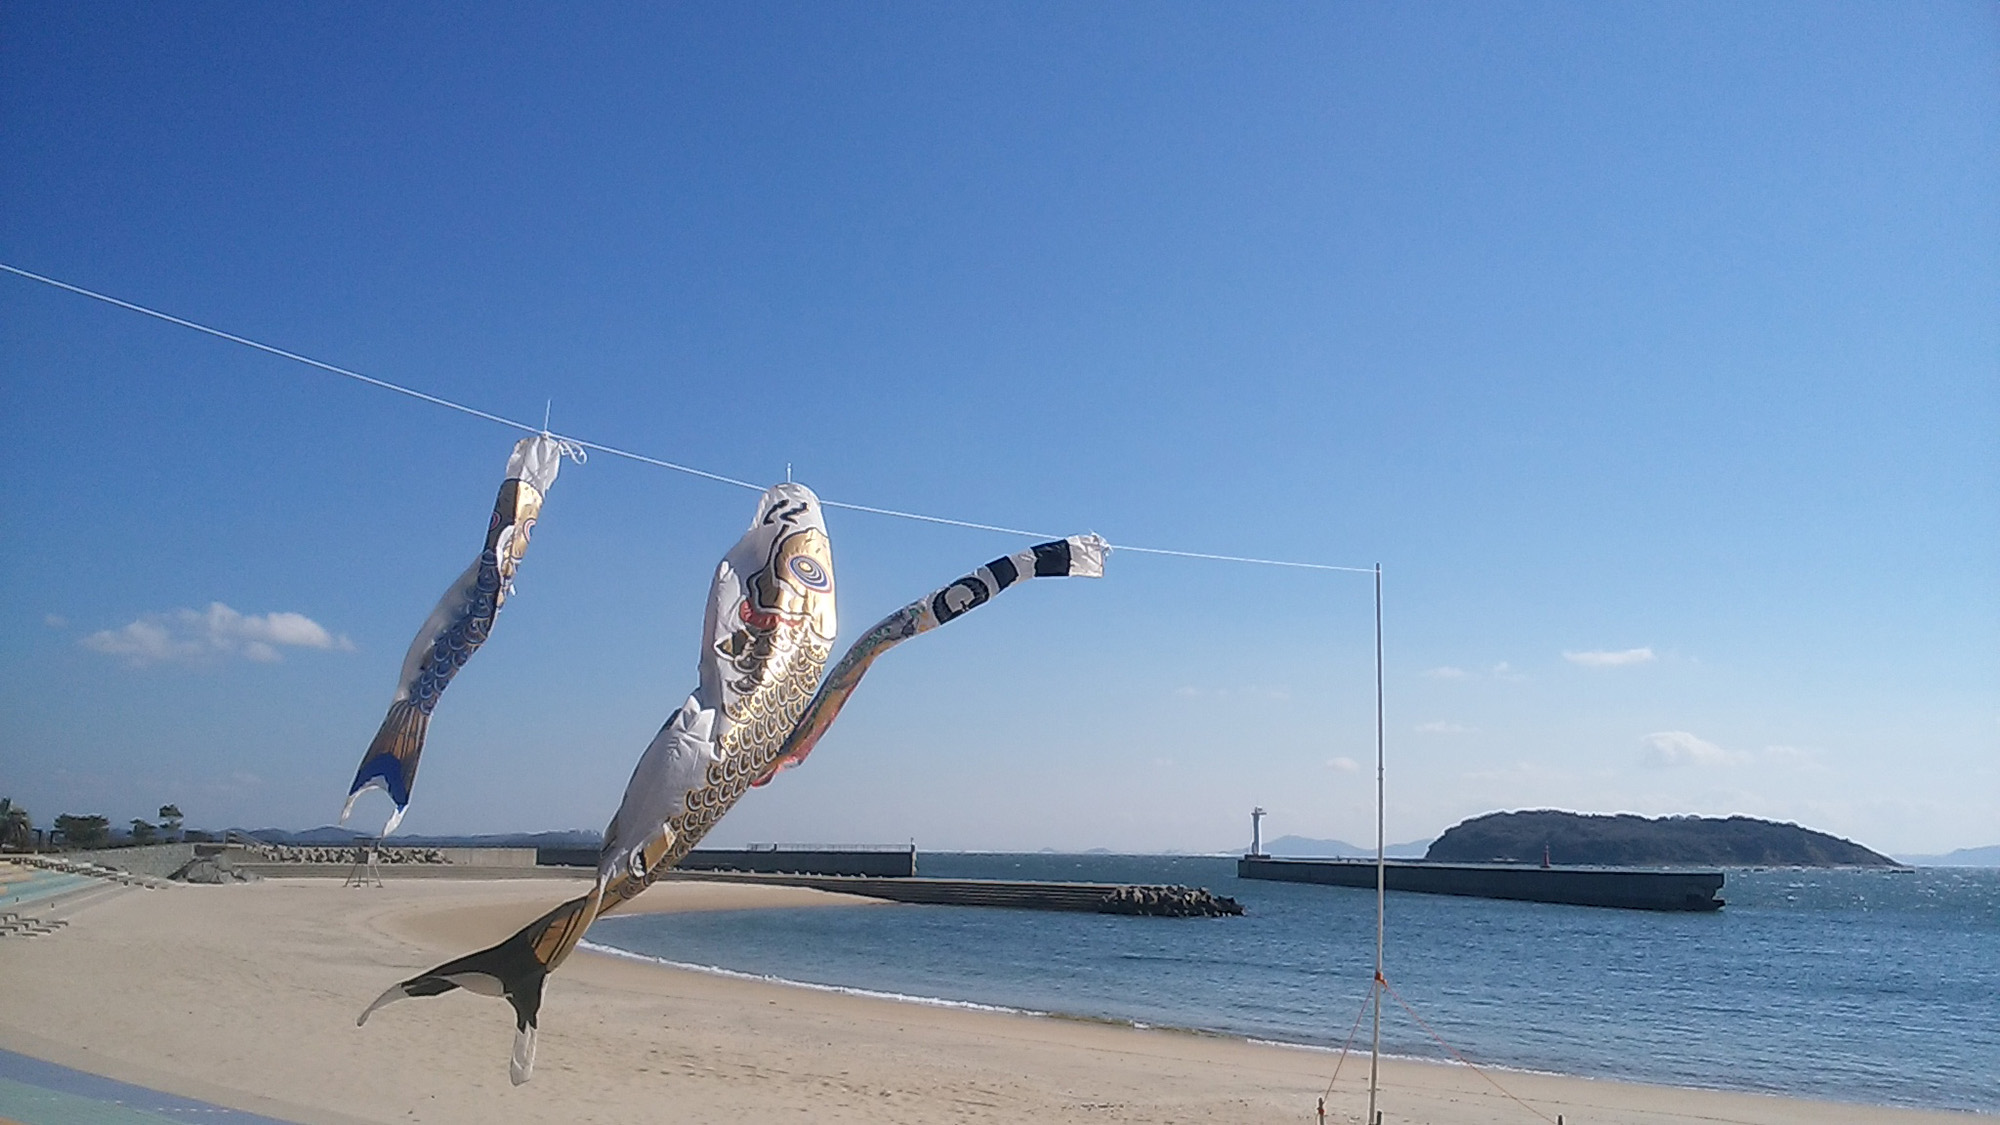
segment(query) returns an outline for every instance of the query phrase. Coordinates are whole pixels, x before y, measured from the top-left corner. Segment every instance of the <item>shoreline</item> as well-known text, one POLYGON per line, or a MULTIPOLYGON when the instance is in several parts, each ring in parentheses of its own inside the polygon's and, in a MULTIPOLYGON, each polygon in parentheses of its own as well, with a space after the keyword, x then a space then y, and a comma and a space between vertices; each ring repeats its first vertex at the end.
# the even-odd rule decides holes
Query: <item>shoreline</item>
MULTIPOLYGON (((672 960, 587 940, 577 944, 579 952, 640 963, 658 968, 809 991, 932 1008, 962 1009, 1173 1035, 1181 1035, 1338 1057, 1344 1052, 1340 1047, 1249 1035, 1225 1030, 919 995, 793 979, 782 976, 672 960)), ((1665 1090, 1730 1094, 1800 1100, 1800 1096, 1789 1092, 1732 1086, 1674 1085, 1625 1081, 1612 1077, 1564 1072, 1498 1063, 1473 1063, 1383 1051, 1380 1057, 1385 1062, 1450 1068, 1469 1072, 1588 1082, 1616 1082, 1665 1090)), ((1831 1097, 1804 1100, 1859 1109, 1954 1114, 1977 1120, 1995 1116, 1948 1108, 1861 1101, 1831 1097)), ((1366 1050, 1350 1048, 1346 1052, 1350 1060, 1368 1056, 1366 1050)))
MULTIPOLYGON (((656 1116, 669 1103, 680 1120, 721 1122, 794 1115, 813 1122, 1084 1122, 1310 1120, 1315 1099, 1327 1090, 1337 1049, 884 996, 676 966, 642 954, 589 950, 551 978, 535 1080, 515 1089, 505 1077, 513 1014, 502 1001, 463 993, 396 1003, 356 1029, 354 1017, 388 983, 494 941, 584 886, 585 882, 420 880, 378 889, 345 889, 335 880, 273 879, 255 885, 129 890, 83 904, 58 935, 0 942, 0 1047, 107 1077, 297 1123, 409 1122, 486 1125, 493 1121, 623 1122, 656 1116)), ((1641 1084, 1486 1067, 1537 1110, 1583 1125, 1683 1125, 1696 1119, 1751 1124, 2000 1121, 2000 1117, 1641 1084)), ((1385 1056, 1382 1067, 1385 1120, 1450 1125, 1538 1120, 1465 1066, 1385 1056)), ((874 903, 807 889, 690 882, 659 884, 635 903, 635 913, 874 903)), ((1349 1057, 1328 1100, 1329 1121, 1360 1121, 1368 1068, 1349 1057)))
MULTIPOLYGON (((798 989, 930 1007, 947 1008, 1059 1019, 1091 1019, 1087 1017, 1064 1013, 937 997, 930 997, 791 979, 770 974, 753 973, 716 966, 675 961, 585 940, 578 943, 577 950, 595 955, 632 961, 670 970, 711 975, 727 979, 770 984, 798 989)), ((1132 1022, 1106 1019, 1099 1022, 1145 1029, 1146 1025, 1132 1022)), ((1206 1033, 1194 1028, 1165 1028, 1169 1030, 1206 1033)))

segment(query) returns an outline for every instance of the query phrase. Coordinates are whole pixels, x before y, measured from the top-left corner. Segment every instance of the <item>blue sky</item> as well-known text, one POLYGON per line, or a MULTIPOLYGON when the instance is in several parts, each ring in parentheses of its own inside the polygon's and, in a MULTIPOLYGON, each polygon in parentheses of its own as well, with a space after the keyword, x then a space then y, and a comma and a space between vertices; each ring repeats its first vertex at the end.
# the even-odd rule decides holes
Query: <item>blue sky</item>
MULTIPOLYGON (((646 5, 329 7, 16 3, 0 8, 0 260, 501 413, 607 443, 757 481, 794 473, 828 498, 1137 544, 1386 568, 1390 838, 1419 838, 1496 807, 1776 816, 1906 853, 1994 843, 2000 819, 2000 20, 1987 4, 646 5)), ((16 278, 0 276, 0 391, 14 464, 0 566, 0 788, 35 811, 139 816, 173 800, 199 825, 330 822, 418 623, 478 545, 510 432, 16 278), (132 624, 170 643, 132 652, 132 624)), ((1125 554, 1102 581, 1036 584, 883 660, 810 764, 744 800, 713 841, 906 841, 934 848, 1216 849, 1242 844, 1252 803, 1271 809, 1266 832, 1366 839, 1372 832, 1372 615, 1367 578, 1125 554)), ((562 472, 499 628, 438 709, 406 832, 601 827, 647 739, 689 690, 707 575, 749 517, 749 493, 602 456, 562 472)), ((830 519, 845 634, 1021 541, 840 511, 830 519)))

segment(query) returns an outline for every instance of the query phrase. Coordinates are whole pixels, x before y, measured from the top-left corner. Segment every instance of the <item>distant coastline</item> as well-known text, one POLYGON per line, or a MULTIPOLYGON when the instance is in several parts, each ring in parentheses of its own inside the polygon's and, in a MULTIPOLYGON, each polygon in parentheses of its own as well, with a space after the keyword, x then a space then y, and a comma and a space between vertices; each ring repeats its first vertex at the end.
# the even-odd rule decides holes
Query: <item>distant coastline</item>
POLYGON ((1962 848, 1940 855, 1907 854, 1901 857, 1902 862, 1911 866, 1956 867, 1987 867, 2000 868, 2000 844, 1979 847, 1962 848))
MULTIPOLYGON (((1546 844, 1552 862, 1608 865, 1815 866, 1898 866, 2000 868, 2000 843, 1960 848, 1940 854, 1898 853, 1895 858, 1847 840, 1795 825, 1743 817, 1728 818, 1607 816, 1550 810, 1492 813, 1464 821, 1436 839, 1389 843, 1384 851, 1388 858, 1472 862, 1506 859, 1517 862, 1539 862, 1546 844), (1665 842, 1670 858, 1629 858, 1628 828, 1650 825, 1636 834, 1665 842), (1505 840, 1490 833, 1487 827, 1502 817, 1514 826, 1505 840), (1581 858, 1557 840, 1586 843, 1593 858, 1581 858), (1687 848, 1680 841, 1688 831, 1714 838, 1687 848), (1572 823, 1558 832, 1544 817, 1565 818, 1572 823), (1715 840, 1733 841, 1719 852, 1715 840)), ((398 834, 385 842, 404 847, 460 848, 477 847, 596 848, 602 836, 594 830, 567 830, 457 834, 398 834)), ((325 825, 302 830, 275 828, 208 830, 187 829, 184 839, 220 841, 231 835, 249 836, 269 844, 337 847, 372 838, 367 833, 325 825)), ((1334 838, 1282 835, 1264 842, 1264 854, 1284 858, 1373 858, 1375 847, 1334 838)), ((1039 854, 1090 855, 1237 855, 1241 846, 1207 851, 1128 852, 1106 848, 1070 850, 1041 847, 1039 854)), ((1012 849, 918 849, 927 854, 1016 854, 1012 849)), ((102 847, 121 848, 139 842, 114 830, 102 847)))
MULTIPOLYGON (((1373 858, 1376 850, 1372 845, 1363 846, 1336 839, 1323 839, 1290 835, 1285 835, 1269 841, 1265 847, 1265 853, 1275 857, 1292 858, 1373 858)), ((1423 858, 1431 843, 1428 839, 1408 842, 1388 844, 1383 851, 1387 858, 1423 858)))

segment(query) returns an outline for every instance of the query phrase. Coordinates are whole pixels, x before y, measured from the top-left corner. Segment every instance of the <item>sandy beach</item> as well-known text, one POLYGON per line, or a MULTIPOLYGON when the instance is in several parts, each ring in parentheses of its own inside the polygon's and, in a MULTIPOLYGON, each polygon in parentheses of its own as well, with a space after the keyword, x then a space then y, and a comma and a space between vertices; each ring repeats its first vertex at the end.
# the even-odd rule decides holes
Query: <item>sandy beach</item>
MULTIPOLYGON (((515 1089, 506 1076, 513 1017, 503 1001, 462 993, 392 1005, 358 1028, 354 1016, 390 982, 498 939, 584 885, 579 881, 391 881, 382 889, 346 889, 335 879, 276 879, 249 885, 122 890, 65 910, 72 924, 43 938, 0 940, 0 1047, 97 1074, 306 1125, 310 1123, 687 1122, 1308 1122, 1335 1064, 1333 1054, 1213 1037, 1005 1013, 927 1006, 681 970, 583 952, 550 980, 535 1080, 515 1089)), ((1496 1075, 1523 1106, 1465 1067, 1394 1061, 1384 1064, 1384 1121, 1462 1125, 1564 1119, 1566 1125, 1666 1125, 1685 1122, 1796 1123, 1964 1121, 1995 1119, 1505 1072, 1496 1075)), ((673 882, 649 890, 638 905, 660 912, 857 901, 804 889, 673 882)), ((1366 1056, 1349 1059, 1328 1102, 1329 1121, 1361 1121, 1366 1091, 1366 1056)))

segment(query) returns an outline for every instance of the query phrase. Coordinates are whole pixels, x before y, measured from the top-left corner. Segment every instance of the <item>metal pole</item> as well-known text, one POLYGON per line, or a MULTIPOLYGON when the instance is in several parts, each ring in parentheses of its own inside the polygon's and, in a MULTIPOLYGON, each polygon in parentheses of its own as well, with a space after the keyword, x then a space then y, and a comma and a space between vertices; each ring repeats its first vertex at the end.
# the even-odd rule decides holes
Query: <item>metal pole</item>
POLYGON ((1374 567, 1375 589, 1376 664, 1377 817, 1377 936, 1374 977, 1371 982, 1373 1013, 1368 1120, 1373 1125, 1380 1123, 1376 1107, 1378 1088, 1381 1000, 1383 964, 1385 898, 1384 768, 1383 656, 1382 633, 1382 589, 1381 568, 1379 563, 1374 567))

